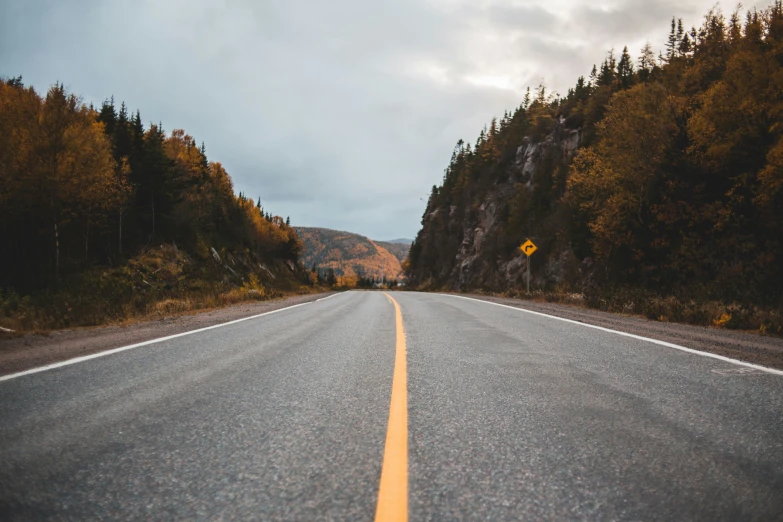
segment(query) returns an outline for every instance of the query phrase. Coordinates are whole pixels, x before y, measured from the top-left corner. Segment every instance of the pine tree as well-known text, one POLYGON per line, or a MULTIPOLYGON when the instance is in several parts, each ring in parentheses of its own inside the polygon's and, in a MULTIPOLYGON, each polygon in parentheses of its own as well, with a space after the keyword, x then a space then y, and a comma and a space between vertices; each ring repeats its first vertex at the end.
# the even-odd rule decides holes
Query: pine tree
POLYGON ((598 77, 598 85, 603 86, 611 85, 614 81, 616 69, 615 68, 616 64, 614 56, 614 51, 610 50, 609 54, 602 64, 598 77))
POLYGON ((132 142, 133 142, 127 108, 123 101, 113 131, 113 139, 115 150, 115 160, 119 163, 125 158, 130 158, 132 151, 132 142))
POLYGON ((655 55, 650 43, 647 41, 641 51, 638 61, 639 70, 638 71, 639 78, 642 82, 646 82, 651 75, 655 67, 655 55))
POLYGON ((111 99, 104 100, 97 119, 104 124, 106 134, 110 136, 113 135, 117 118, 117 114, 114 105, 114 99, 112 95, 111 99))
POLYGON ((633 80, 634 70, 632 61, 626 45, 623 49, 621 57, 619 62, 617 71, 620 83, 623 88, 627 88, 630 87, 633 80))
POLYGON ((666 61, 670 62, 676 55, 678 44, 678 40, 676 31, 677 27, 675 17, 673 17, 671 23, 671 28, 669 36, 667 40, 666 47, 666 61))
MULTIPOLYGON (((144 127, 140 116, 140 112, 137 110, 131 123, 131 135, 132 145, 129 158, 129 162, 132 170, 137 171, 142 168, 141 167, 144 145, 144 127)), ((134 177, 140 177, 142 173, 138 172, 134 172, 134 177)))
POLYGON ((200 158, 200 168, 202 176, 205 181, 209 176, 209 164, 204 143, 203 140, 201 146, 199 150, 200 158))
POLYGON ((676 40, 677 42, 681 42, 683 38, 685 33, 684 32, 683 23, 681 18, 679 18, 677 22, 677 27, 676 40))
POLYGON ((546 105, 547 99, 546 88, 544 84, 541 82, 537 88, 537 90, 535 102, 541 105, 546 105))
MULTIPOLYGON (((733 45, 739 42, 742 36, 742 32, 738 9, 732 13, 729 23, 729 38, 733 45)), ((748 19, 750 16, 750 12, 747 13, 748 19)))
POLYGON ((589 90, 584 77, 580 76, 577 81, 575 88, 573 89, 573 93, 574 97, 578 100, 582 100, 586 98, 589 94, 589 90))
POLYGON ((168 216, 183 195, 182 181, 175 178, 173 161, 166 153, 164 148, 165 135, 160 124, 151 125, 144 138, 143 177, 136 197, 142 220, 142 234, 154 240, 157 233, 164 228, 160 225, 169 223, 161 219, 162 216, 168 216))

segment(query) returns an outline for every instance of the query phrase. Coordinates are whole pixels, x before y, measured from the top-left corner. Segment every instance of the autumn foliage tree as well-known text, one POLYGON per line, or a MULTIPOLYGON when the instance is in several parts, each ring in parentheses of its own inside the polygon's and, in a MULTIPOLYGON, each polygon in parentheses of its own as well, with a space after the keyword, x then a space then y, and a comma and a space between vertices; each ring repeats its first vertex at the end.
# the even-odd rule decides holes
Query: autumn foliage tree
POLYGON ((167 136, 159 124, 145 129, 138 111, 130 116, 124 104, 117 111, 111 98, 96 111, 57 83, 42 97, 31 87, 24 87, 21 77, 0 81, 0 236, 7 254, 0 257, 0 287, 11 287, 21 291, 56 286, 63 277, 100 264, 119 264, 129 255, 162 242, 174 242, 204 256, 210 248, 247 249, 263 260, 297 260, 301 246, 294 229, 278 216, 265 219, 260 210, 247 199, 235 195, 231 179, 221 164, 207 160, 205 148, 180 129, 167 136))
POLYGON ((413 284, 456 285, 467 272, 472 285, 502 291, 498 267, 518 254, 516 248, 525 237, 538 237, 537 267, 562 266, 567 257, 588 262, 590 279, 608 289, 626 287, 657 293, 783 307, 783 20, 783 2, 776 0, 767 9, 733 13, 728 19, 715 9, 706 15, 700 27, 688 28, 674 17, 664 51, 657 55, 647 43, 635 61, 625 47, 618 59, 613 51, 562 97, 526 94, 517 110, 505 116, 491 132, 482 131, 474 148, 458 143, 441 185, 433 187, 422 222, 424 226, 412 246, 406 272, 413 284), (520 171, 519 156, 525 149, 561 139, 578 132, 580 146, 573 158, 538 156, 534 175, 520 171), (461 264, 460 247, 477 243, 472 231, 479 230, 481 248, 471 265, 461 264), (480 227, 489 219, 488 203, 496 204, 491 227, 480 227))

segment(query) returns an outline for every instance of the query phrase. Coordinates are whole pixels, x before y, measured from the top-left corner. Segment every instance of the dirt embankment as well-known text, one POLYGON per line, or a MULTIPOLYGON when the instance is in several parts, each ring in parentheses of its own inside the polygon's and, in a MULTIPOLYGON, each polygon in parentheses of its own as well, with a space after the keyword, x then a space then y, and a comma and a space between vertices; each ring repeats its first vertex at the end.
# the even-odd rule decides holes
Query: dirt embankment
POLYGON ((472 294, 453 294, 461 295, 529 310, 655 339, 756 364, 774 368, 783 369, 783 338, 744 332, 675 323, 653 321, 637 316, 629 316, 560 304, 472 294))
POLYGON ((160 319, 126 325, 106 326, 55 331, 44 335, 33 334, 12 338, 0 339, 0 375, 5 375, 81 356, 201 328, 302 303, 314 301, 332 294, 326 293, 294 296, 275 300, 247 302, 227 307, 205 311, 189 315, 166 317, 160 319))

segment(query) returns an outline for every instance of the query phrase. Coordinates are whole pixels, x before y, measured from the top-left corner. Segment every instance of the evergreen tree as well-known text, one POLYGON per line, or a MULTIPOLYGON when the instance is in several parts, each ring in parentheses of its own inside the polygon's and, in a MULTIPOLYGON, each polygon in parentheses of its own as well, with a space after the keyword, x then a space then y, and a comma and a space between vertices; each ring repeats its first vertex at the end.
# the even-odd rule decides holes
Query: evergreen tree
POLYGON ((115 158, 118 164, 122 162, 123 158, 127 159, 132 155, 133 141, 126 105, 123 101, 113 131, 113 139, 115 150, 115 158))
POLYGON ((573 94, 576 100, 584 100, 589 94, 589 88, 585 81, 585 78, 582 76, 580 76, 577 81, 575 88, 573 90, 573 94))
POLYGON ((680 17, 677 21, 677 25, 676 42, 682 42, 685 32, 684 33, 683 23, 681 18, 680 17))
POLYGON ((6 84, 10 87, 17 88, 24 88, 24 85, 22 81, 22 74, 17 77, 8 79, 6 84))
POLYGON ((638 61, 638 73, 639 79, 644 82, 648 81, 656 66, 656 60, 654 52, 650 43, 646 42, 641 51, 638 61))
POLYGON ((678 47, 677 28, 675 17, 673 17, 671 21, 671 27, 669 36, 667 40, 666 46, 666 61, 669 62, 676 56, 677 49, 678 47))
POLYGON ((113 96, 109 99, 103 101, 98 117, 98 121, 103 122, 106 134, 110 136, 113 135, 117 118, 117 114, 114 105, 114 99, 113 96))
POLYGON ((689 34, 685 33, 680 42, 678 49, 679 55, 686 56, 692 51, 691 38, 689 34))
POLYGON ((626 45, 623 49, 621 57, 618 63, 618 67, 617 72, 619 81, 622 88, 627 88, 631 86, 633 80, 634 72, 633 63, 626 45))
POLYGON ((162 217, 168 217, 182 196, 184 187, 181 181, 176 179, 174 163, 165 151, 165 135, 160 124, 151 125, 144 138, 143 173, 136 199, 141 221, 141 233, 144 240, 149 239, 153 240, 162 231, 166 236, 168 232, 164 227, 171 224, 170 219, 163 220, 162 217))
POLYGON ((132 144, 129 157, 129 162, 135 178, 142 178, 145 176, 140 172, 138 172, 142 167, 143 156, 144 152, 144 127, 140 116, 140 112, 137 110, 130 125, 131 131, 131 136, 132 144))
POLYGON ((612 48, 607 55, 607 57, 602 64, 598 77, 598 85, 603 86, 608 86, 614 83, 616 72, 616 60, 614 55, 614 51, 612 48))

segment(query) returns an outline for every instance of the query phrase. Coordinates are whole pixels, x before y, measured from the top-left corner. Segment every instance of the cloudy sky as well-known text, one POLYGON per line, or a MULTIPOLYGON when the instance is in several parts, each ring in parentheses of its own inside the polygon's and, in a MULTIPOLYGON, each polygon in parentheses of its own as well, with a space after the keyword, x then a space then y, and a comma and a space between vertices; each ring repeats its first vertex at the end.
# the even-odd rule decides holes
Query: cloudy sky
POLYGON ((295 225, 327 227, 357 232, 379 240, 415 236, 430 186, 439 182, 457 139, 474 140, 484 123, 519 105, 525 88, 542 82, 562 94, 612 47, 619 50, 626 44, 635 57, 646 40, 661 48, 672 16, 682 17, 687 27, 699 24, 704 14, 715 4, 730 12, 735 3, 706 0, 596 0, 588 2, 572 0, 383 0, 134 0, 0 0, 0 76, 20 76, 41 91, 57 80, 96 105, 111 95, 140 111, 144 121, 162 121, 165 129, 183 128, 206 146, 209 159, 222 162, 234 179, 236 190, 260 199, 275 214, 289 215, 295 225))

